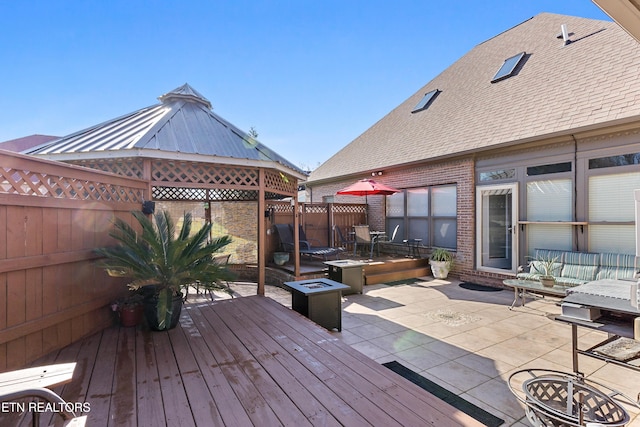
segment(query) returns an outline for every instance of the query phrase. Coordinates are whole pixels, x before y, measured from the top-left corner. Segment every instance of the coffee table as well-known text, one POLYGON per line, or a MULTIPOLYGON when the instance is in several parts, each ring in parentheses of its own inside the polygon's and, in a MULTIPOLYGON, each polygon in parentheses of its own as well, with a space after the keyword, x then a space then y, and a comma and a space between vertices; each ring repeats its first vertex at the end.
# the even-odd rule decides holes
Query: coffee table
POLYGON ((526 296, 529 296, 535 298, 544 298, 544 295, 547 295, 559 297, 565 297, 567 287, 555 285, 552 287, 548 287, 543 285, 537 281, 514 279, 505 279, 503 284, 514 289, 514 293, 515 295, 514 300, 509 309, 512 310, 519 298, 521 302, 521 306, 525 306, 526 296))

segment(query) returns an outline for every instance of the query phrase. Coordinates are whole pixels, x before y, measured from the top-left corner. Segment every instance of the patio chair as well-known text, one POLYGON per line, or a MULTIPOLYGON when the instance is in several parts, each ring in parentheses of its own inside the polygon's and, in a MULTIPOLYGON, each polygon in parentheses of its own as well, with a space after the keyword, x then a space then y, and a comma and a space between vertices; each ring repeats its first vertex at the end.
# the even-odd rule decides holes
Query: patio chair
POLYGON ((357 253, 357 248, 359 244, 363 248, 370 247, 370 260, 373 256, 374 247, 377 248, 377 254, 379 257, 379 247, 377 244, 378 237, 370 235, 370 230, 368 225, 358 225, 354 227, 355 234, 354 257, 357 253))
MULTIPOLYGON (((217 264, 225 267, 228 266, 231 255, 232 254, 223 254, 225 255, 220 255, 213 258, 213 261, 217 264)), ((208 289, 208 291, 212 301, 214 300, 214 297, 211 289, 208 289)), ((229 282, 225 280, 224 283, 225 283, 227 288, 230 288, 229 283, 229 282)), ((234 296, 232 293, 231 295, 232 299, 234 296)))
POLYGON ((381 241, 386 242, 393 243, 399 230, 400 224, 396 225, 393 232, 392 233, 391 238, 389 238, 386 236, 383 237, 381 241))
MULTIPOLYGON (((213 257, 213 262, 219 265, 226 266, 228 265, 231 254, 218 255, 220 256, 213 257)), ((185 287, 184 292, 183 301, 187 301, 189 294, 189 288, 194 287, 196 291, 196 294, 200 294, 200 283, 195 283, 185 287)), ((214 296, 211 289, 205 289, 204 292, 208 292, 210 297, 213 302, 214 296)), ((229 283, 225 281, 226 286, 229 287, 229 283)))
MULTIPOLYGON (((0 373, 0 402, 23 402, 27 400, 32 400, 50 404, 53 408, 51 412, 64 420, 64 426, 80 427, 86 424, 87 416, 78 416, 70 409, 75 409, 73 405, 69 405, 56 393, 49 389, 70 382, 72 378, 76 363, 61 364, 44 366, 0 373)), ((32 426, 40 425, 40 412, 30 410, 32 417, 32 426)))
POLYGON ((355 238, 345 238, 340 228, 340 227, 334 225, 333 228, 337 235, 339 242, 340 245, 346 247, 344 248, 348 250, 350 246, 356 245, 355 244, 355 238))
MULTIPOLYGON (((302 228, 299 228, 299 252, 301 256, 305 255, 311 257, 317 256, 327 260, 329 256, 335 255, 337 259, 339 255, 343 250, 343 248, 319 247, 315 247, 307 240, 302 228)), ((289 224, 275 224, 274 226, 277 230, 280 242, 280 248, 285 252, 293 252, 294 248, 293 226, 289 224)))

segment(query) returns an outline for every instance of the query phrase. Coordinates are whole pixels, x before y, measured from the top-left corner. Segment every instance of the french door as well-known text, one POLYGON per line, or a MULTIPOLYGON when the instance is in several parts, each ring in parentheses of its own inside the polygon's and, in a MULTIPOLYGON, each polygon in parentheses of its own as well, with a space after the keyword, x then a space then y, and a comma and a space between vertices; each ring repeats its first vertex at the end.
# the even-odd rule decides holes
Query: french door
POLYGON ((483 270, 495 270, 515 272, 518 264, 517 249, 517 208, 518 202, 517 183, 477 187, 476 199, 477 203, 476 223, 477 236, 476 245, 478 269, 483 270))

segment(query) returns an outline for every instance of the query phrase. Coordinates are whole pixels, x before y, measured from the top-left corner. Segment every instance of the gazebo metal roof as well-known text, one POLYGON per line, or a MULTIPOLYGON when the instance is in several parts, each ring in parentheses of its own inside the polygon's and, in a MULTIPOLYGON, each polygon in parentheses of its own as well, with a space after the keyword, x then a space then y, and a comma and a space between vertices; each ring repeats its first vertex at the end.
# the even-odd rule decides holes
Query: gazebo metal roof
POLYGON ((212 111, 211 102, 187 84, 158 97, 161 102, 74 133, 26 151, 26 154, 32 154, 56 160, 72 160, 121 157, 126 156, 181 159, 226 164, 239 164, 265 167, 265 163, 277 163, 275 167, 300 178, 304 177, 303 171, 272 150, 212 111))

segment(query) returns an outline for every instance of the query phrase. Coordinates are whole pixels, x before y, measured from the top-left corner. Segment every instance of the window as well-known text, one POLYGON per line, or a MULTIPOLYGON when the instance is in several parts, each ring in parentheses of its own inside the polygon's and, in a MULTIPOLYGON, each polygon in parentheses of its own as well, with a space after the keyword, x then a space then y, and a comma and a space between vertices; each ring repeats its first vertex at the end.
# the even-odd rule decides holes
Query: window
POLYGON ((399 226, 395 241, 400 242, 404 239, 405 231, 404 221, 405 213, 404 192, 400 192, 392 195, 386 196, 386 228, 387 232, 391 232, 397 226, 399 226))
POLYGON ((640 187, 640 171, 628 173, 590 176, 588 183, 588 193, 589 251, 596 252, 606 252, 635 253, 635 207, 634 190, 640 187))
POLYGON ((540 180, 528 182, 526 196, 526 221, 538 221, 542 224, 527 224, 527 253, 532 254, 536 248, 545 248, 563 250, 572 250, 572 224, 549 224, 555 222, 571 222, 573 209, 572 179, 558 179, 556 180, 540 180))
POLYGON ((480 181, 495 181, 505 179, 512 179, 516 177, 515 169, 500 169, 498 170, 489 171, 485 172, 480 172, 479 177, 480 181))
POLYGON ((506 78, 511 77, 514 73, 518 65, 524 57, 526 53, 522 52, 518 54, 505 60, 503 64, 495 75, 491 81, 491 83, 495 83, 506 78))
POLYGON ((440 92, 438 89, 436 89, 425 94, 423 98, 418 103, 411 112, 412 113, 416 113, 420 111, 425 110, 431 105, 431 103, 440 92))
POLYGON ((640 164, 640 153, 634 153, 630 154, 626 154, 622 155, 599 158, 589 160, 589 169, 593 169, 613 167, 631 165, 636 165, 640 164))
POLYGON ((403 192, 386 197, 386 224, 387 230, 391 230, 400 224, 398 240, 407 239, 422 239, 422 244, 431 247, 440 247, 456 249, 457 245, 457 189, 455 185, 438 186, 408 189, 403 192))
POLYGON ((535 176, 539 175, 556 173, 569 172, 572 170, 572 162, 562 162, 564 163, 551 164, 529 167, 527 167, 527 176, 535 176))

